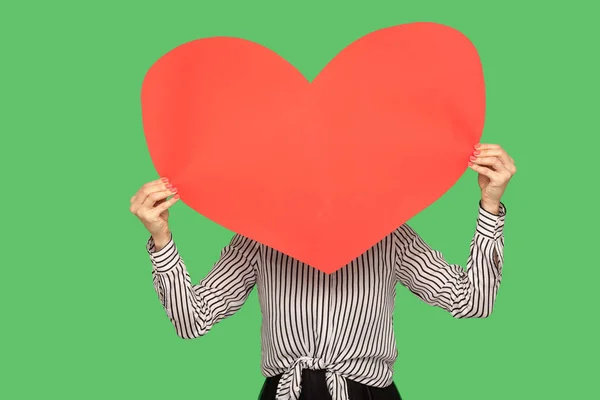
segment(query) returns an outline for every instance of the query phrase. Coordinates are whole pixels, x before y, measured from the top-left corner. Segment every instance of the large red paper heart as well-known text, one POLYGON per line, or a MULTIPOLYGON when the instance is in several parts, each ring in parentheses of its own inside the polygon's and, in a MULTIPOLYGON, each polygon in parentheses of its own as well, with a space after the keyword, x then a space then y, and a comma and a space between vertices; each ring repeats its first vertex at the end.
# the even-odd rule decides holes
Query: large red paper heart
POLYGON ((247 40, 224 37, 200 39, 181 45, 160 58, 148 71, 142 86, 143 125, 151 157, 159 176, 167 176, 178 189, 183 202, 211 220, 330 274, 342 267, 443 195, 466 170, 468 158, 484 127, 485 92, 482 68, 476 49, 464 35, 453 29, 436 23, 413 23, 382 29, 360 38, 337 55, 310 84, 291 64, 267 48, 247 40))

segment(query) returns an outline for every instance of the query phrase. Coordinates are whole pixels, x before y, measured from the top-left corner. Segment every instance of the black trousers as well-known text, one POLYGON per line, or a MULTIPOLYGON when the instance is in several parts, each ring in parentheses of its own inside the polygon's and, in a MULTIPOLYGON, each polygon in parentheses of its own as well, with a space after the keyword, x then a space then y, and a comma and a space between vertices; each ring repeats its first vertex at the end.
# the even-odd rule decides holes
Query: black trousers
MULTIPOLYGON (((304 369, 302 372, 302 389, 299 400, 332 400, 327 387, 324 370, 316 370, 304 369)), ((387 387, 383 388, 379 388, 366 385, 347 379, 348 393, 350 400, 402 400, 400 395, 394 383, 387 387)), ((281 375, 267 378, 263 386, 258 400, 274 400, 276 395, 277 386, 281 375)))

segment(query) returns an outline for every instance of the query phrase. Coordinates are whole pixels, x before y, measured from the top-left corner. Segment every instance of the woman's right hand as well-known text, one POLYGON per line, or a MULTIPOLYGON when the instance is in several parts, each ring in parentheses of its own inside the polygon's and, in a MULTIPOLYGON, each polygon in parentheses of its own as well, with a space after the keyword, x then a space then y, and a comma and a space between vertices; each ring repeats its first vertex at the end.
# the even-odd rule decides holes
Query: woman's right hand
POLYGON ((171 234, 168 226, 169 208, 179 200, 179 196, 176 189, 170 184, 166 178, 161 179, 149 182, 143 185, 130 200, 130 211, 139 218, 154 239, 156 251, 161 249, 169 242, 171 234), (171 198, 167 200, 168 196, 172 196, 171 198))

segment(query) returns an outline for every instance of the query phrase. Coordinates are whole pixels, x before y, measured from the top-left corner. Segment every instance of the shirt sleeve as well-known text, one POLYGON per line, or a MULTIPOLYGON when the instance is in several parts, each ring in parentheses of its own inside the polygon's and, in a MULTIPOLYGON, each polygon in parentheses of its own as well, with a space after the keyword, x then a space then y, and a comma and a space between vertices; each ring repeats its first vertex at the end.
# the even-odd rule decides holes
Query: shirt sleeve
POLYGON ((152 236, 148 241, 146 247, 152 263, 152 274, 154 287, 163 306, 179 337, 186 339, 191 339, 204 335, 219 321, 232 315, 242 307, 256 283, 256 265, 258 258, 258 243, 236 233, 228 245, 223 248, 219 259, 205 278, 195 285, 191 283, 190 276, 174 242, 172 237, 167 245, 159 251, 155 251, 155 246, 152 236))
POLYGON ((480 201, 475 233, 470 245, 470 254, 468 258, 466 271, 459 265, 448 263, 440 252, 431 248, 410 226, 404 224, 394 232, 394 241, 397 255, 395 270, 397 280, 425 302, 433 306, 441 307, 449 312, 456 318, 487 318, 492 312, 498 289, 502 279, 503 254, 504 242, 503 230, 506 211, 505 204, 501 204, 498 216, 483 209, 480 201))

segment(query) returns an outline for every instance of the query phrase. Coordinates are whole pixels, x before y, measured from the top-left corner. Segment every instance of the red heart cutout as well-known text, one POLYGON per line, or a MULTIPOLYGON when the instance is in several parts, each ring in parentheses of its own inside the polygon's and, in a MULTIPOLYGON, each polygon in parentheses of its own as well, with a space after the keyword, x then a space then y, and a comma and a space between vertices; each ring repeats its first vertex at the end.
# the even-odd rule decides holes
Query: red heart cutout
POLYGON ((362 37, 341 51, 310 84, 292 65, 265 47, 243 39, 223 37, 200 39, 181 45, 160 58, 148 71, 142 86, 143 125, 151 157, 159 176, 167 176, 178 189, 183 202, 211 220, 330 274, 342 267, 443 195, 464 173, 473 145, 478 142, 484 126, 485 92, 482 68, 476 49, 464 35, 453 29, 436 23, 413 23, 382 29, 362 37))

